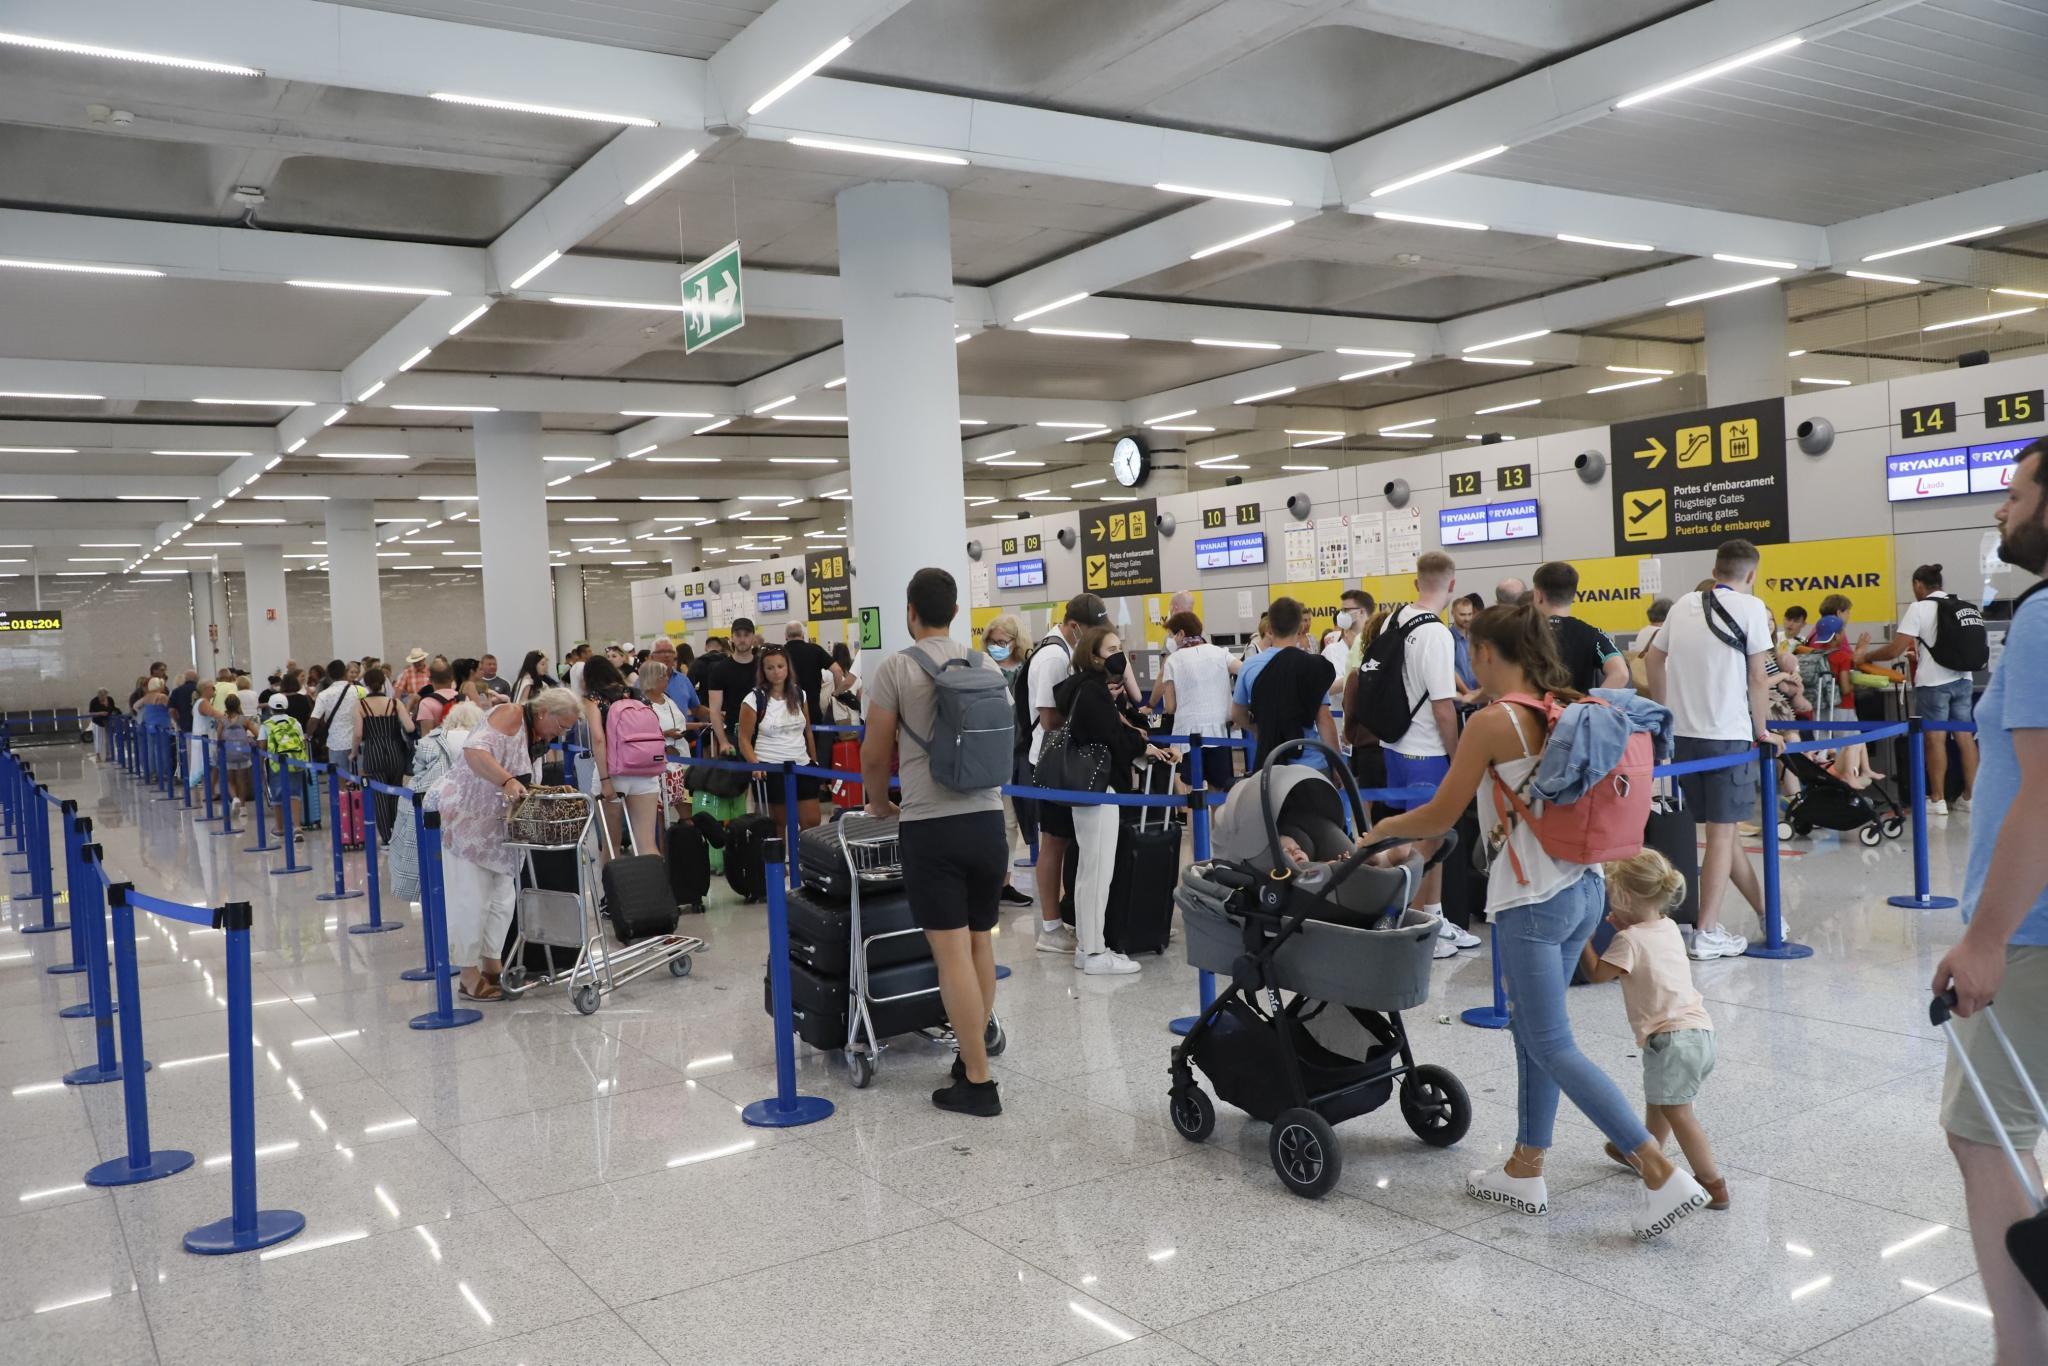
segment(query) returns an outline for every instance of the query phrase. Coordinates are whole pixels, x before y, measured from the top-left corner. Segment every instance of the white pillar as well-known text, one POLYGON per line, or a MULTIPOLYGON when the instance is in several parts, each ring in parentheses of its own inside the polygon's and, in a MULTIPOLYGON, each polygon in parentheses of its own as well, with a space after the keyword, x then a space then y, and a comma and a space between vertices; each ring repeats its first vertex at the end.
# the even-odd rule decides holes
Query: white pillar
POLYGON ((905 589, 915 570, 935 566, 950 571, 959 586, 960 608, 952 633, 964 643, 969 639, 969 590, 948 202, 944 189, 923 183, 877 182, 851 187, 836 197, 849 426, 851 559, 854 605, 879 607, 885 651, 909 644, 904 618, 905 589))
MULTIPOLYGON (((571 648, 587 639, 583 575, 582 567, 574 565, 559 565, 553 568, 555 627, 555 647, 552 658, 558 666, 571 648)), ((566 673, 557 667, 558 677, 566 673)))
POLYGON ((1777 287, 1763 287, 1708 301, 1704 304, 1706 384, 1710 407, 1782 396, 1787 392, 1787 317, 1785 296, 1777 287))
POLYGON ((334 499, 325 504, 332 656, 346 660, 385 654, 372 501, 365 499, 334 499))
POLYGON ((216 607, 212 573, 208 570, 189 570, 188 578, 191 594, 192 632, 194 643, 193 667, 198 670, 202 681, 210 682, 221 665, 219 637, 223 629, 216 607))
POLYGON ((286 575, 281 547, 252 545, 244 547, 245 608, 248 616, 249 644, 247 663, 254 679, 260 686, 267 675, 281 670, 290 657, 289 622, 286 598, 286 575))
POLYGON ((231 633, 232 619, 228 601, 226 572, 218 567, 218 561, 209 576, 209 589, 212 599, 212 614, 218 628, 214 651, 214 668, 236 666, 242 662, 231 633))
POLYGON ((477 512, 483 578, 486 649, 498 657, 501 673, 515 669, 527 651, 544 647, 555 635, 549 562, 549 540, 545 489, 548 475, 542 454, 540 420, 537 413, 478 414, 473 434, 478 495, 477 512))

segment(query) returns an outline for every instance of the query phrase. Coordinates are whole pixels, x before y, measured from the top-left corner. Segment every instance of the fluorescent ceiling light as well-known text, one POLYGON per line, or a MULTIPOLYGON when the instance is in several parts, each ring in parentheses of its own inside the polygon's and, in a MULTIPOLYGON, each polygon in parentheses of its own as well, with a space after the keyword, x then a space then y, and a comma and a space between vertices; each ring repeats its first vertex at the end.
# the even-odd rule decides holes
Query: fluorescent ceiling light
POLYGON ((959 166, 969 166, 968 160, 956 155, 805 136, 795 136, 788 139, 791 144, 812 149, 836 151, 862 155, 908 160, 925 163, 959 166))
POLYGON ((494 413, 500 411, 495 406, 443 404, 408 404, 394 403, 387 406, 395 410, 467 413, 494 413))
POLYGON ((162 495, 114 495, 117 501, 125 501, 171 503, 183 503, 188 500, 182 498, 162 495))
POLYGON ((1870 281, 1909 286, 1922 284, 1919 278, 1875 272, 1853 270, 1844 271, 1846 277, 1870 281))
POLYGON ((266 494, 249 494, 251 501, 276 501, 297 502, 328 501, 328 495, 294 494, 266 494))
POLYGON ((1339 382, 1347 382, 1400 370, 1408 367, 1413 363, 1409 361, 1399 361, 1390 364, 1341 375, 1337 378, 1339 382))
POLYGON ((490 310, 492 303, 486 302, 476 308, 447 330, 447 335, 454 336, 459 334, 490 310))
POLYGON ((1832 387, 1845 387, 1853 384, 1853 380, 1824 377, 1799 377, 1797 382, 1804 384, 1832 387))
POLYGON ((1294 202, 1281 197, 1234 191, 1213 189, 1162 182, 1155 184, 1153 188, 1162 192, 1280 207, 1292 207, 1294 202))
POLYGON ((1809 352, 1804 348, 1790 350, 1786 353, 1788 358, 1796 358, 1804 355, 1809 352))
POLYGON ((748 110, 749 115, 757 115, 774 103, 796 86, 848 49, 852 44, 853 38, 849 35, 841 38, 749 105, 748 110))
POLYGON ((835 379, 826 382, 822 387, 827 390, 836 389, 845 385, 847 378, 843 375, 835 379))
POLYGON ((1773 285, 1779 282, 1780 277, 1771 276, 1675 298, 1667 301, 1667 307, 1676 307, 1761 287, 1773 285))
POLYGON ((797 395, 789 394, 751 410, 754 415, 762 415, 796 401, 797 395))
MULTIPOLYGON (((1285 434, 1295 436, 1326 437, 1342 437, 1344 432, 1322 429, 1284 429, 1285 434)), ((1431 422, 1435 419, 1426 419, 1431 422)))
POLYGON ((1474 410, 1475 415, 1483 415, 1525 408, 1540 405, 1543 400, 1539 398, 1517 401, 1474 410))
POLYGON ((2028 306, 1926 325, 1919 330, 1927 332, 1991 322, 2003 319, 2037 312, 2037 306, 2028 306))
POLYGON ((1290 218, 1263 227, 1222 242, 1197 250, 1190 255, 1189 260, 1199 260, 1246 244, 1292 227, 1298 221, 1290 218))
POLYGON ((71 54, 231 75, 262 76, 262 70, 236 64, 45 38, 0 31, 0 44, 71 54))
POLYGON ((1801 45, 1802 39, 1796 36, 1787 38, 1748 53, 1713 65, 1625 97, 1614 104, 1616 109, 1630 108, 1661 96, 1768 58, 1801 45))
POLYGON ((687 312, 689 306, 678 303, 674 304, 652 301, 603 299, 583 296, 549 296, 549 301, 557 304, 583 307, 624 309, 629 310, 679 312, 687 312))
POLYGON ((721 463, 721 457, 683 456, 655 456, 648 458, 646 463, 653 464, 714 464, 721 463))
POLYGON ((668 502, 697 502, 702 501, 701 495, 637 495, 637 501, 668 502))
POLYGON ((620 519, 616 517, 567 517, 561 520, 569 524, 616 524, 620 519))
MULTIPOLYGON (((408 372, 432 353, 432 346, 422 348, 398 367, 400 373, 408 372)), ((378 387, 382 387, 381 383, 378 387)))
POLYGON ((1240 454, 1234 453, 1196 462, 1198 467, 1207 468, 1227 467, 1232 468, 1247 468, 1231 463, 1241 460, 1240 454))
POLYGON ((1598 394, 1647 386, 1661 383, 1663 377, 1651 376, 1643 378, 1606 384, 1589 388, 1585 393, 1598 394))
POLYGON ((1009 450, 978 458, 977 463, 992 463, 1018 453, 1014 450, 1009 450))
POLYGON ((1444 174, 1451 173, 1501 154, 1509 150, 1506 144, 1500 144, 1437 166, 1418 172, 1381 186, 1371 191, 1369 197, 1377 197, 1400 190, 1444 174))
POLYGON ((1034 424, 1040 428, 1055 429, 1085 429, 1092 430, 1102 425, 1096 421, 1075 421, 1060 420, 1056 421, 1038 421, 1034 424))
POLYGON ((1205 338, 1198 337, 1190 339, 1193 344, 1203 346, 1263 350, 1276 350, 1283 349, 1281 343, 1252 340, 1205 338))
POLYGON ((1109 427, 1104 427, 1091 431, 1081 432, 1063 439, 1068 443, 1073 443, 1092 440, 1108 434, 1114 429, 1109 427))
MULTIPOLYGON (((387 381, 379 380, 367 389, 357 395, 355 401, 357 403, 363 403, 383 390, 386 386, 387 381)), ((427 353, 423 351, 420 355, 424 356, 427 353)))
POLYGON ((1462 352, 1466 354, 1488 351, 1503 346, 1539 338, 1550 335, 1550 329, 1545 328, 1527 332, 1461 348, 1462 352))
POLYGON ((1021 468, 1038 469, 1046 467, 1046 462, 1039 461, 989 458, 977 462, 995 468, 1021 468))
POLYGON ((713 413, 697 411, 662 410, 622 410, 620 415, 637 417, 656 418, 704 419, 714 417, 713 413))
POLYGON ((0 446, 0 454, 79 454, 78 448, 70 448, 17 446, 0 446))
POLYGON ((1377 219, 1417 225, 1442 227, 1470 231, 1488 231, 1488 225, 1470 221, 1384 211, 1377 211, 1372 215, 1377 219))
POLYGON ((1165 432, 1188 433, 1210 433, 1216 430, 1215 426, 1206 425, 1184 424, 1152 423, 1147 425, 1150 430, 1165 432))
POLYGON ((164 456, 193 456, 223 458, 240 458, 249 456, 253 452, 245 451, 215 450, 164 450, 151 450, 151 455, 164 456))
POLYGON ((1255 403, 1268 399, 1284 396, 1296 392, 1297 386, 1287 386, 1246 396, 1232 400, 1233 404, 1240 405, 1255 403))
POLYGON ((24 494, 0 493, 0 500, 21 501, 55 501, 57 496, 44 494, 24 494))
POLYGON ((1801 268, 1797 262, 1725 253, 1714 253, 1712 259, 1720 262, 1783 270, 1796 270, 1801 268))
POLYGON ((705 426, 694 430, 693 435, 703 435, 720 429, 732 423, 735 419, 731 417, 721 417, 705 426))
POLYGON ((560 250, 553 250, 547 254, 510 283, 509 289, 516 291, 522 287, 559 260, 564 253, 560 250))
POLYGON ((1996 294, 2017 297, 2040 299, 2048 299, 2048 292, 2034 291, 2008 287, 1996 287, 1991 292, 1996 294))
POLYGON ((94 394, 26 391, 0 391, 0 398, 13 399, 81 401, 103 401, 106 396, 94 394))
POLYGON ((1308 465, 1283 465, 1279 468, 1284 472, 1326 472, 1330 466, 1318 464, 1310 464, 1308 465))
POLYGON ((1103 485, 1107 482, 1105 476, 1077 482, 1070 485, 1070 490, 1076 490, 1103 485))
POLYGON ((283 407, 304 407, 313 406, 314 400, 285 399, 237 398, 201 397, 190 401, 201 404, 227 406, 283 407))
POLYGON ((399 461, 405 461, 411 458, 410 454, 398 453, 316 452, 316 458, 334 460, 399 461))
POLYGON ((348 415, 349 408, 345 406, 338 408, 321 422, 323 427, 331 427, 348 415))
POLYGON ((1290 443, 1292 447, 1296 449, 1314 447, 1329 444, 1343 440, 1345 434, 1338 433, 1290 443))
POLYGON ((547 481, 546 487, 556 487, 570 482, 574 475, 564 475, 547 481))
POLYGON ((769 463, 775 465, 835 466, 839 461, 833 457, 771 457, 769 463))
POLYGON ((693 148, 625 196, 623 203, 628 206, 636 204, 661 186, 696 159, 699 154, 698 150, 693 148))
POLYGON ((1911 252, 1954 243, 2005 231, 2004 226, 1985 226, 1931 240, 1867 255, 1861 259, 1865 263, 1876 261, 1911 252))
POLYGON ((1653 244, 1632 242, 1567 233, 1560 233, 1555 235, 1558 241, 1574 244, 1640 252, 1647 252, 1656 250, 1653 244))
POLYGON ((1081 291, 1013 315, 1012 322, 1021 322, 1080 301, 1089 297, 1089 291, 1081 291))
POLYGON ((148 278, 162 278, 166 272, 146 268, 52 262, 11 258, 0 258, 0 267, 68 273, 77 273, 148 278))
POLYGON ((448 297, 451 291, 438 288, 383 284, 305 279, 287 279, 286 284, 296 287, 354 292, 430 297, 448 297))
POLYGON ((1175 421, 1181 418, 1194 416, 1198 410, 1190 409, 1159 416, 1145 421, 1148 426, 1175 421))
POLYGON ((1118 332, 1081 329, 1070 329, 1043 327, 1033 327, 1026 330, 1033 334, 1081 339, 1130 340, 1129 334, 1118 332))
POLYGON ((966 343, 972 339, 973 334, 969 332, 963 331, 956 334, 954 338, 954 344, 957 346, 966 343))
POLYGON ((1431 425, 1438 421, 1434 416, 1391 424, 1379 429, 1382 434, 1394 431, 1400 431, 1412 428, 1431 425))
POLYGON ((1608 371, 1614 373, 1642 375, 1652 375, 1662 377, 1667 377, 1674 374, 1674 370, 1661 368, 1617 365, 1610 364, 1603 367, 1608 371))
POLYGON ((283 525, 287 521, 283 518, 217 518, 217 522, 221 525, 283 525))
POLYGON ((445 92, 432 92, 429 97, 440 102, 565 118, 632 126, 657 127, 657 121, 645 117, 445 92))
POLYGON ((1415 352, 1370 348, 1338 347, 1334 349, 1337 354, 1356 356, 1409 359, 1414 359, 1415 352))
POLYGON ((1428 431, 1382 429, 1375 432, 1375 435, 1385 438, 1402 439, 1435 439, 1436 434, 1428 431))

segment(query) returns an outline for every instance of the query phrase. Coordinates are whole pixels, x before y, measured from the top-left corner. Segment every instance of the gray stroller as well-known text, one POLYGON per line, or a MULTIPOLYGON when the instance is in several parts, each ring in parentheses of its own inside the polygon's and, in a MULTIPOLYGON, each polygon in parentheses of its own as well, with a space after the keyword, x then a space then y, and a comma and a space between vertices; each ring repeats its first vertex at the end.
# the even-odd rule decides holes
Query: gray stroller
MULTIPOLYGON (((1177 890, 1190 964, 1229 980, 1171 1055, 1170 1115, 1177 1130, 1192 1142, 1206 1141, 1215 1126, 1215 1108, 1193 1073, 1198 1068, 1223 1100, 1270 1124, 1269 1155, 1283 1183, 1297 1195, 1320 1198, 1340 1179, 1342 1157, 1332 1126, 1381 1107, 1399 1084, 1402 1116, 1423 1143, 1447 1147, 1465 1136, 1471 1117, 1471 1103, 1459 1079, 1442 1066, 1415 1063, 1400 1012, 1426 1002, 1439 919, 1407 908, 1426 865, 1417 857, 1396 868, 1373 867, 1366 860, 1400 841, 1357 846, 1345 828, 1345 800, 1361 830, 1367 818, 1356 784, 1338 754, 1317 742, 1298 739, 1279 746, 1254 778, 1237 785, 1215 817, 1212 860, 1186 869, 1177 890), (1331 1004, 1347 1010, 1372 1041, 1363 1059, 1337 1053, 1311 1035, 1308 1024, 1331 1004), (1282 761, 1312 748, 1321 752, 1344 785, 1344 796, 1318 769, 1282 761), (1301 869, 1282 851, 1282 835, 1293 839, 1315 864, 1301 869)), ((1449 832, 1432 862, 1440 862, 1457 844, 1449 832)))

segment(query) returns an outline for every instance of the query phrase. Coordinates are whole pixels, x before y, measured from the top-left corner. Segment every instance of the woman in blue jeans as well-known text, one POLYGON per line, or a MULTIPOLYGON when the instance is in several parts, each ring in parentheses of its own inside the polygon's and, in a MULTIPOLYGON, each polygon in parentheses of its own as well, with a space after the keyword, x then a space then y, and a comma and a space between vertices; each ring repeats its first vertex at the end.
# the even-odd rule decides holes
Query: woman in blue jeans
MULTIPOLYGON (((1375 825, 1371 839, 1430 837, 1452 827, 1485 785, 1479 821, 1493 853, 1487 910, 1510 1002, 1518 1076, 1517 1146, 1501 1171, 1472 1171, 1465 1187, 1473 1198, 1532 1216, 1550 1210, 1543 1165, 1562 1093, 1629 1159, 1643 1181, 1632 1223, 1637 1239, 1653 1240, 1709 1201, 1693 1177, 1673 1166, 1614 1083, 1580 1051, 1572 1035, 1564 995, 1581 950, 1606 911, 1605 884, 1600 868, 1552 859, 1522 822, 1510 821, 1503 842, 1493 788, 1518 789, 1534 771, 1547 741, 1543 712, 1520 703, 1498 701, 1476 713, 1459 738, 1448 775, 1428 804, 1375 825)), ((1484 695, 1498 699, 1517 694, 1573 701, 1548 625, 1533 606, 1489 607, 1469 627, 1473 667, 1484 695)))

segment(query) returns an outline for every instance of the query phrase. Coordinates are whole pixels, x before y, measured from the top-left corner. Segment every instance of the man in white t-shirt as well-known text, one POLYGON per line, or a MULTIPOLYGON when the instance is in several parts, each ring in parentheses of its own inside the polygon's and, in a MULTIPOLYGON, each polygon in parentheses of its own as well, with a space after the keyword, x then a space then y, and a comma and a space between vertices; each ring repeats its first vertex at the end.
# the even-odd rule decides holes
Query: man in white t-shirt
POLYGON ((1370 594, 1361 589, 1347 589, 1340 595, 1340 607, 1334 623, 1341 636, 1323 648, 1323 657, 1331 662, 1336 675, 1332 694, 1340 696, 1350 673, 1356 669, 1361 659, 1365 643, 1362 631, 1374 611, 1374 600, 1370 594))
POLYGON ((325 739, 327 755, 315 757, 348 769, 354 744, 359 698, 364 690, 348 680, 345 664, 337 660, 329 665, 329 683, 316 698, 313 713, 313 727, 317 728, 323 720, 328 722, 325 739))
MULTIPOLYGON (((1073 646, 1084 629, 1107 622, 1108 611, 1100 596, 1083 592, 1068 601, 1061 624, 1040 641, 1027 664, 1027 699, 1036 719, 1027 756, 1034 766, 1041 755, 1045 734, 1061 725, 1061 716, 1054 702, 1054 688, 1070 674, 1073 646)), ((1034 940, 1039 951, 1072 956, 1078 944, 1073 930, 1061 920, 1060 907, 1066 851, 1075 837, 1071 809, 1056 802, 1038 801, 1039 839, 1035 876, 1040 914, 1034 940)))
MULTIPOLYGON (((1393 612, 1382 625, 1381 633, 1399 630, 1419 618, 1436 617, 1411 629, 1403 653, 1403 693, 1413 711, 1406 731, 1394 740, 1383 741, 1388 787, 1426 786, 1434 790, 1446 777, 1460 735, 1455 703, 1460 691, 1455 670, 1455 640, 1445 619, 1455 588, 1455 564, 1449 555, 1436 551, 1423 554, 1416 561, 1416 601, 1393 612)), ((1441 918, 1442 868, 1433 866, 1423 880, 1413 904, 1441 918)), ((1478 947, 1480 940, 1445 920, 1443 939, 1460 948, 1478 947)), ((1401 811, 1427 805, 1428 797, 1387 804, 1401 811)), ((1423 841, 1419 847, 1425 858, 1434 854, 1440 841, 1423 841)))
MULTIPOLYGON (((1774 647, 1769 609, 1752 595, 1761 555, 1753 543, 1735 538, 1718 547, 1712 588, 1679 596, 1644 657, 1652 695, 1673 711, 1674 759, 1679 762, 1738 754, 1758 745, 1776 748, 1783 739, 1769 730, 1767 661, 1774 647)), ((1697 960, 1742 956, 1748 941, 1719 927, 1720 905, 1731 880, 1761 920, 1765 908, 1758 874, 1740 849, 1738 824, 1756 813, 1760 769, 1753 758, 1747 763, 1679 776, 1683 800, 1704 833, 1698 926, 1692 937, 1691 956, 1697 960)))
MULTIPOLYGON (((1932 656, 1940 619, 1939 601, 1950 596, 1943 590, 1943 567, 1938 564, 1924 564, 1915 569, 1911 582, 1915 601, 1906 609, 1891 640, 1861 657, 1871 663, 1882 663, 1910 652, 1914 654, 1913 683, 1914 714, 1922 720, 1967 722, 1972 719, 1974 684, 1971 673, 1946 668, 1932 656)), ((1949 815, 1946 793, 1948 732, 1930 731, 1923 733, 1928 813, 1932 815, 1949 815)), ((1953 733, 1962 764, 1964 788, 1955 805, 1958 813, 1969 811, 1978 765, 1976 736, 1966 732, 1953 733)))

